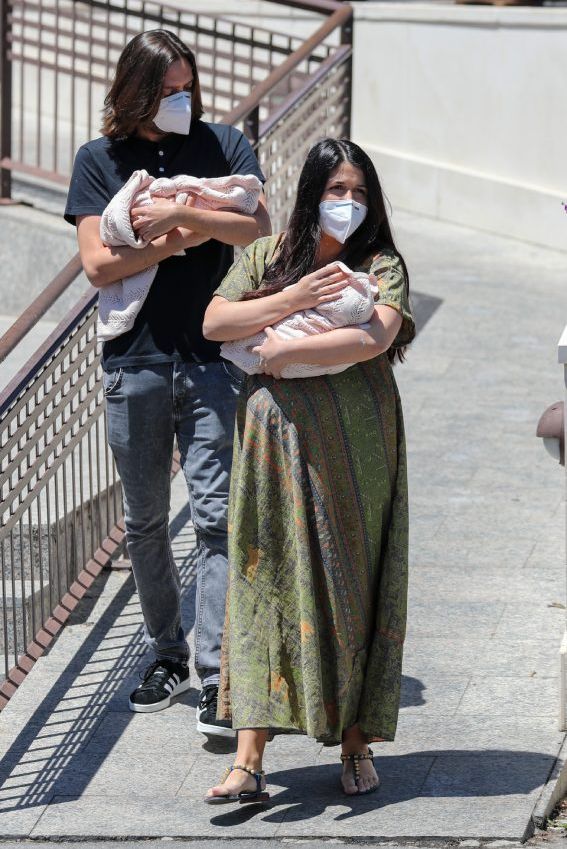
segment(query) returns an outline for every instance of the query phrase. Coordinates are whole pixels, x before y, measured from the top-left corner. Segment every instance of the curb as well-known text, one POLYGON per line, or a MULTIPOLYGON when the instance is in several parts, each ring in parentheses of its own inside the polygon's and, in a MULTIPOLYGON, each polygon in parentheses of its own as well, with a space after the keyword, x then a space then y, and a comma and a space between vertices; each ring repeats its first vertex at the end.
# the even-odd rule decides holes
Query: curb
POLYGON ((542 830, 546 828, 548 817, 559 802, 563 798, 567 795, 567 734, 566 734, 561 745, 554 764, 551 770, 546 783, 540 795, 532 813, 532 821, 535 827, 542 830))

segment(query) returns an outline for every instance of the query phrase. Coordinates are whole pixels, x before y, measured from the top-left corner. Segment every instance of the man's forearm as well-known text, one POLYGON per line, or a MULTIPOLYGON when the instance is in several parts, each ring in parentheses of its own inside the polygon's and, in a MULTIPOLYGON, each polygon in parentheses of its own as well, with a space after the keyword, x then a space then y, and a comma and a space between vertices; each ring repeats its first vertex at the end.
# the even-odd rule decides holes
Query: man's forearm
POLYGON ((175 229, 140 249, 124 246, 107 247, 101 243, 97 233, 86 231, 82 233, 79 225, 79 248, 85 274, 93 286, 99 288, 107 286, 121 279, 138 273, 186 248, 190 248, 206 241, 207 237, 197 234, 191 234, 175 229))
POLYGON ((259 205, 257 212, 253 215, 248 215, 227 210, 213 210, 197 209, 193 207, 180 207, 179 214, 179 223, 183 226, 226 244, 236 246, 246 246, 257 239, 270 234, 271 230, 268 214, 264 206, 259 205))

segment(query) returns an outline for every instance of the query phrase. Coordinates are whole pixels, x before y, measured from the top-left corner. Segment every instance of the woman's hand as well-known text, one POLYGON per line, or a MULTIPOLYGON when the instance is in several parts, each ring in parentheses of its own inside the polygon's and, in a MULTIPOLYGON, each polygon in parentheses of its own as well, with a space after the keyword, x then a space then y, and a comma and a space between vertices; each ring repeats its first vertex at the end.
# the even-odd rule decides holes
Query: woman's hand
POLYGON ((260 363, 263 373, 270 375, 277 379, 281 378, 281 372, 284 367, 289 362, 286 341, 281 338, 269 325, 264 331, 267 337, 262 345, 253 347, 251 352, 256 353, 260 356, 260 363))
POLYGON ((337 295, 348 283, 348 277, 335 263, 331 263, 303 277, 298 282, 288 287, 285 292, 292 298, 296 311, 316 307, 320 304, 333 300, 337 295))
POLYGON ((136 207, 131 210, 132 227, 144 241, 149 242, 169 232, 183 223, 184 219, 183 214, 179 212, 183 209, 182 205, 177 204, 165 198, 156 198, 151 205, 136 207))

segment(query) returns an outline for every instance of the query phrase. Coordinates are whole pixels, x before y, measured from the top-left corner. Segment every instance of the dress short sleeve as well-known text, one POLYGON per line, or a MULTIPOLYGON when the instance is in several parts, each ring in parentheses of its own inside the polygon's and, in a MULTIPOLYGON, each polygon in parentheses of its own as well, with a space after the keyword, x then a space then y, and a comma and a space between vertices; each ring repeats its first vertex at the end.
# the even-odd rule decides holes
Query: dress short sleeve
POLYGON ((246 293, 258 289, 262 280, 266 268, 273 257, 281 237, 281 235, 260 238, 244 249, 239 257, 228 271, 221 284, 213 294, 221 296, 230 301, 239 301, 246 293))
POLYGON ((393 343, 392 347, 396 348, 405 346, 411 342, 415 336, 415 325, 409 301, 408 283, 403 264, 398 255, 389 251, 380 254, 373 259, 370 270, 377 278, 378 292, 376 299, 377 304, 390 306, 402 316, 402 325, 393 343))

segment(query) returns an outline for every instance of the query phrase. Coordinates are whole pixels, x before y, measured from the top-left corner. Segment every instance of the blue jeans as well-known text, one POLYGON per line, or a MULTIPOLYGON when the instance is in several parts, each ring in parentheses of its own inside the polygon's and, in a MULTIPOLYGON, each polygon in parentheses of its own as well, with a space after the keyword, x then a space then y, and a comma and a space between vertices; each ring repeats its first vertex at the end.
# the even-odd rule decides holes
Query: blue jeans
POLYGON ((243 373, 229 362, 203 364, 173 363, 121 368, 104 374, 103 383, 106 397, 109 441, 122 482, 127 544, 145 623, 146 640, 158 658, 187 661, 189 651, 181 621, 179 574, 173 558, 169 536, 170 472, 175 436, 180 451, 182 466, 188 486, 192 518, 198 544, 195 666, 203 685, 218 683, 227 580, 227 509, 236 402, 243 373))

